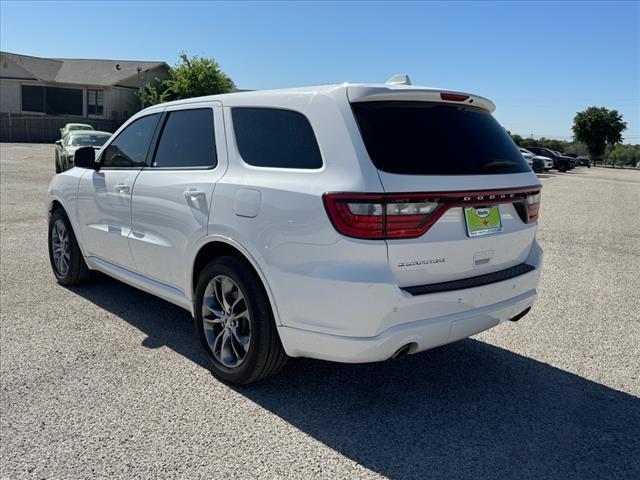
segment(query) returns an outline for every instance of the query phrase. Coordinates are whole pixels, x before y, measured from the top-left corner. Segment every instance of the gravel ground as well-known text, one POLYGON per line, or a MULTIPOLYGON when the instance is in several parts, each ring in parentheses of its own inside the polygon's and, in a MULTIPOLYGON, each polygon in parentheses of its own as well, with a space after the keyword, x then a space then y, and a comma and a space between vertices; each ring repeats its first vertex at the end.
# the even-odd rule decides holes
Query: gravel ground
POLYGON ((245 388, 230 388, 211 377, 193 333, 189 313, 104 276, 89 285, 69 289, 58 286, 51 274, 46 251, 45 193, 53 170, 52 145, 0 145, 1 204, 1 452, 0 477, 5 478, 336 478, 548 478, 640 478, 640 171, 579 168, 567 174, 540 174, 544 186, 539 238, 546 255, 538 303, 527 317, 464 341, 397 361, 366 365, 341 365, 309 360, 292 360, 278 378, 245 388))

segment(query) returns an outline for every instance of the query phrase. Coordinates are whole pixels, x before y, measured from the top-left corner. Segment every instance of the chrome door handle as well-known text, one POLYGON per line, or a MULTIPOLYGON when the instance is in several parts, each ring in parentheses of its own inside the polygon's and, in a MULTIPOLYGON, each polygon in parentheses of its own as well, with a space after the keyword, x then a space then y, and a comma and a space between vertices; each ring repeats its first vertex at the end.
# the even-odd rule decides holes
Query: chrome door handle
POLYGON ((122 184, 118 184, 114 186, 114 190, 119 193, 128 193, 130 192, 130 188, 128 185, 122 184))
POLYGON ((185 197, 188 198, 200 198, 205 197, 205 192, 194 188, 195 189, 189 189, 183 192, 185 197))

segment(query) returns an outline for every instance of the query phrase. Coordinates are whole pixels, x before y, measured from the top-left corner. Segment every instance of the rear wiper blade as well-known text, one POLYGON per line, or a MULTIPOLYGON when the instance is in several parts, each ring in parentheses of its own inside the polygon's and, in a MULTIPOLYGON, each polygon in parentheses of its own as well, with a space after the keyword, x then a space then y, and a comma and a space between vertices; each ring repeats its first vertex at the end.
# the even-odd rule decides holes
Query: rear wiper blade
POLYGON ((491 161, 486 163, 481 167, 484 169, 497 168, 508 167, 512 167, 516 165, 516 163, 511 161, 491 161))

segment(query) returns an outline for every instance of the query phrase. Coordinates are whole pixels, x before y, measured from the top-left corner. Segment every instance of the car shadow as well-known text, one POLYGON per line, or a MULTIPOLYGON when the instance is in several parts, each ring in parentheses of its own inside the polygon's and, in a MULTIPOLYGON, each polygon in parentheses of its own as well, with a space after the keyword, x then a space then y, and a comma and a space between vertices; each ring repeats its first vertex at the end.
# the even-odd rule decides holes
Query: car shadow
POLYGON ((95 277, 91 282, 77 286, 67 288, 71 291, 127 322, 147 335, 141 346, 152 349, 166 346, 200 366, 208 369, 209 361, 197 342, 194 331, 192 318, 189 312, 177 306, 100 273, 96 272, 95 277))
MULTIPOLYGON (((368 469, 392 479, 463 478, 537 479, 640 478, 640 399, 552 366, 477 340, 470 339, 398 360, 373 364, 347 365, 303 359, 292 359, 281 373, 270 380, 234 390, 323 444, 368 469)), ((194 335, 190 315, 182 309, 105 276, 99 276, 96 282, 70 290, 119 317, 147 335, 143 345, 149 348, 166 346, 206 369, 208 361, 194 335)))

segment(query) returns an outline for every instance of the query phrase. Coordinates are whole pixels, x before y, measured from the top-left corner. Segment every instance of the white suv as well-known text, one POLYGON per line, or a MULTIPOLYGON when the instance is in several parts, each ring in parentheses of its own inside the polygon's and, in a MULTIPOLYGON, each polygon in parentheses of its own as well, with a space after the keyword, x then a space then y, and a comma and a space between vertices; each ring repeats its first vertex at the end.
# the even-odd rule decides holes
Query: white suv
POLYGON ((235 93, 173 102, 148 108, 127 121, 96 154, 92 148, 79 149, 75 156, 75 168, 53 177, 48 195, 50 259, 58 283, 72 285, 87 280, 95 269, 191 311, 197 333, 212 362, 213 373, 227 381, 243 385, 274 374, 289 357, 308 357, 341 362, 370 362, 395 358, 459 340, 526 314, 535 301, 543 254, 535 239, 541 185, 504 129, 492 118, 493 104, 480 96, 413 86, 346 84, 285 90, 235 93))

